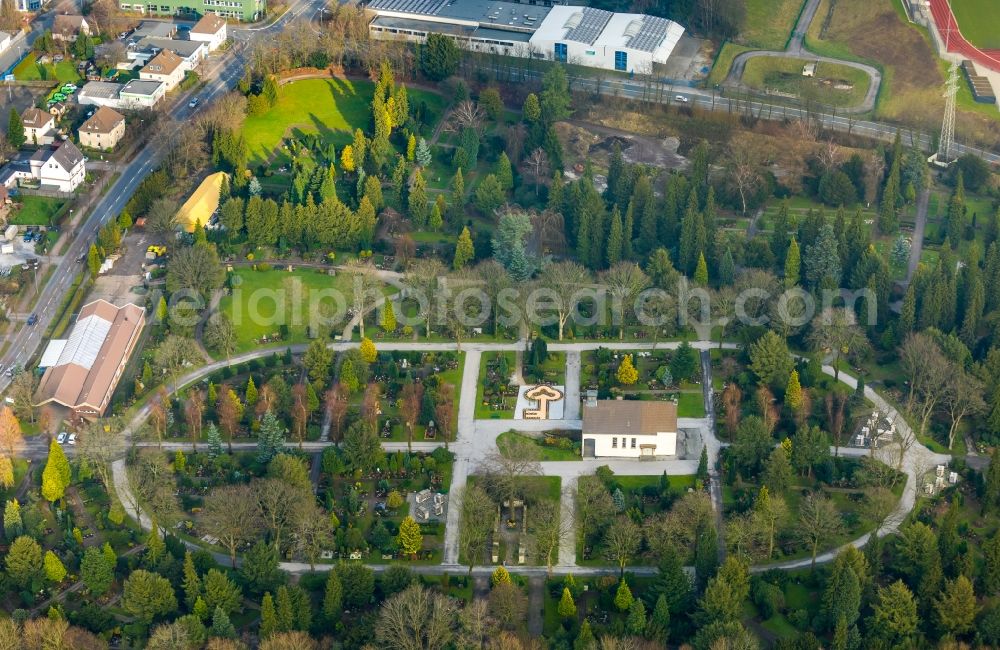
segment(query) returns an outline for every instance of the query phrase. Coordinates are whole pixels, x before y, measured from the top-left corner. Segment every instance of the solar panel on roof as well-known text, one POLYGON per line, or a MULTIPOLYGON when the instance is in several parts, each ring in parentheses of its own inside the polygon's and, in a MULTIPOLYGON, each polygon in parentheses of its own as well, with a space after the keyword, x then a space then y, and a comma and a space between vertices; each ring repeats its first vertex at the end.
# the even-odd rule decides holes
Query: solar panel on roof
POLYGON ((666 36, 670 25, 670 21, 661 17, 644 16, 641 28, 635 35, 631 36, 627 42, 627 47, 637 50, 651 52, 656 49, 666 36))
POLYGON ((578 25, 568 30, 564 38, 568 40, 584 43, 592 45, 604 29, 613 15, 612 12, 587 7, 582 9, 582 17, 578 25))

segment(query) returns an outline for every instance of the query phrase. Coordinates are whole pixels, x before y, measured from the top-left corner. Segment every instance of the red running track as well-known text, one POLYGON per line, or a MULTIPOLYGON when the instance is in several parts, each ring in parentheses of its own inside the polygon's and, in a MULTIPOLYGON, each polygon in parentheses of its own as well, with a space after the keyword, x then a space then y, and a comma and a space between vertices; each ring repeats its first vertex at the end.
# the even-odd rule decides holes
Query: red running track
POLYGON ((946 40, 948 52, 957 53, 996 72, 1000 72, 1000 52, 995 50, 989 51, 980 50, 967 41, 960 31, 956 20, 947 0, 930 0, 931 12, 941 38, 946 40))

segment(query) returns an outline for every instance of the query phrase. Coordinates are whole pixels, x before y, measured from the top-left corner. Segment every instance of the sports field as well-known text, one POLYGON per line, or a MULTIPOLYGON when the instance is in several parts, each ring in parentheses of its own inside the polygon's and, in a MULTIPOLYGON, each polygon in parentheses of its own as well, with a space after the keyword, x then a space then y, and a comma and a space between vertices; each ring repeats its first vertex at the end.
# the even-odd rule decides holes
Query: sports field
POLYGON ((1000 50, 1000 4, 995 0, 951 0, 951 7, 963 35, 967 40, 978 48, 987 50, 991 49, 1000 50))
MULTIPOLYGON (((338 148, 351 142, 353 131, 358 127, 370 133, 370 106, 374 87, 373 82, 323 78, 294 81, 279 87, 278 103, 264 114, 248 117, 245 123, 244 132, 251 160, 258 164, 267 160, 286 134, 294 132, 321 134, 326 142, 335 144, 338 148)), ((408 96, 411 107, 425 101, 434 122, 440 116, 444 101, 440 95, 408 87, 408 96)))

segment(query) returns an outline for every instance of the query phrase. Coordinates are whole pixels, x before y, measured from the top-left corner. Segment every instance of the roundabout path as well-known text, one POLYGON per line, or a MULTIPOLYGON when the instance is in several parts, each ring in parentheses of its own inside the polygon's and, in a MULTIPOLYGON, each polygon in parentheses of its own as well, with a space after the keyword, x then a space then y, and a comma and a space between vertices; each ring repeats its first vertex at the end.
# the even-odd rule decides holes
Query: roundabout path
POLYGON ((788 47, 782 51, 773 51, 759 50, 740 53, 733 60, 725 82, 727 86, 752 90, 741 82, 747 62, 752 59, 762 57, 785 58, 800 58, 812 61, 841 65, 863 71, 869 78, 869 85, 865 98, 858 106, 840 108, 840 113, 866 113, 874 110, 882 79, 881 72, 873 66, 857 62, 816 55, 806 50, 803 44, 804 38, 820 4, 820 0, 807 0, 794 29, 788 47))
MULTIPOLYGON (((556 428, 579 429, 580 421, 576 419, 560 421, 476 420, 474 416, 480 363, 483 351, 521 351, 526 343, 520 341, 512 343, 463 343, 460 350, 465 354, 456 439, 449 447, 455 454, 442 564, 411 567, 415 571, 425 573, 459 573, 468 569, 458 564, 458 532, 461 507, 460 496, 469 476, 496 447, 496 437, 511 428, 529 435, 556 428)), ((668 475, 695 474, 698 460, 635 461, 624 459, 589 459, 585 460, 541 463, 544 475, 562 477, 563 514, 573 521, 575 484, 579 476, 592 474, 598 466, 607 465, 618 474, 658 475, 666 471, 668 475)), ((905 490, 897 506, 879 532, 883 535, 897 531, 915 504, 918 477, 936 464, 947 463, 951 456, 935 454, 915 441, 906 449, 898 463, 886 455, 882 459, 892 466, 899 465, 907 477, 905 490)), ((708 418, 679 418, 679 429, 699 432, 707 448, 710 468, 715 467, 721 445, 714 434, 709 350, 718 346, 712 341, 697 341, 691 345, 702 352, 704 390, 708 418)), ((567 358, 577 359, 581 352, 601 347, 617 350, 676 349, 680 342, 595 342, 549 343, 549 352, 567 352, 567 358)), ((269 356, 286 348, 269 348, 255 350, 193 370, 178 379, 177 386, 183 387, 204 379, 221 368, 269 356)), ((558 563, 552 572, 591 575, 617 572, 617 567, 580 567, 575 562, 575 534, 568 534, 560 547, 558 563)), ((135 499, 129 488, 124 459, 113 462, 113 485, 119 499, 131 517, 136 514, 135 499)), ((379 351, 460 351, 457 343, 383 342, 378 345, 379 351)), ((912 437, 912 433, 905 421, 892 406, 867 386, 865 396, 895 421, 902 438, 912 437)), ((145 405, 132 416, 123 433, 129 441, 149 417, 149 405, 145 405)), ((773 568, 792 569, 810 565, 810 557, 754 567, 755 571, 773 568)), ((161 447, 166 450, 186 449, 191 443, 170 442, 159 445, 155 442, 138 441, 133 444, 139 447, 161 447)), ((281 562, 281 568, 293 574, 311 571, 308 564, 300 562, 281 562)), ((566 382, 579 386, 580 363, 567 364, 567 374, 576 374, 566 382)), ((519 566, 515 570, 526 575, 545 574, 545 567, 519 566)), ((316 453, 333 442, 304 442, 303 449, 316 453)), ((816 556, 817 563, 831 561, 840 549, 833 549, 816 556)), ((900 448, 894 444, 875 452, 876 456, 895 453, 898 462, 900 448)), ((328 347, 341 352, 359 346, 352 342, 339 342, 328 347)), ((412 446, 419 451, 432 451, 438 443, 416 442, 412 446)), ((847 455, 868 455, 868 450, 841 448, 840 453, 847 455)), ((630 567, 635 574, 655 574, 655 567, 630 567)), ((852 388, 856 388, 856 379, 841 372, 840 381, 852 388)), ((138 518, 141 527, 148 531, 152 522, 143 511, 138 518)), ((871 534, 866 534, 848 543, 859 548, 866 544, 871 534)), ((256 442, 237 442, 234 449, 248 450, 256 447, 256 442)), ((406 443, 382 443, 386 450, 406 449, 406 443)), ((712 490, 713 504, 717 512, 722 509, 718 490, 712 490)), ((223 564, 229 561, 227 554, 213 551, 213 555, 223 564)), ((490 573, 492 566, 480 566, 473 573, 490 573)), ((293 353, 300 354, 306 345, 291 346, 293 353)), ((825 365, 822 370, 832 377, 834 368, 825 365)), ((317 565, 316 570, 328 570, 332 564, 317 565)), ((727 343, 725 349, 737 349, 737 344, 727 343)), ((297 447, 295 442, 288 442, 288 448, 297 447)))

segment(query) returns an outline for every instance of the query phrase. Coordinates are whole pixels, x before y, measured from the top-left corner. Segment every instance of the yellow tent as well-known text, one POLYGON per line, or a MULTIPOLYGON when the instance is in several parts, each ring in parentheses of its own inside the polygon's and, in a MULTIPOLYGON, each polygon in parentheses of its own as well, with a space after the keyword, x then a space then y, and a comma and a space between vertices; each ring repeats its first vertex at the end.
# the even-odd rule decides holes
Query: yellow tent
POLYGON ((177 215, 178 221, 188 233, 193 232, 196 224, 207 225, 211 216, 219 208, 219 193, 223 179, 228 175, 224 172, 217 172, 206 177, 195 191, 181 207, 177 215))

